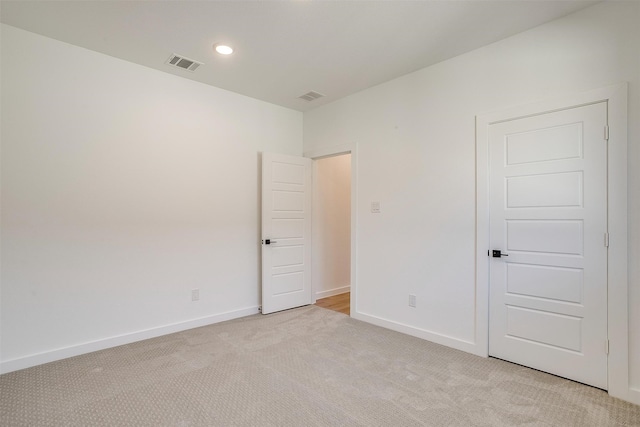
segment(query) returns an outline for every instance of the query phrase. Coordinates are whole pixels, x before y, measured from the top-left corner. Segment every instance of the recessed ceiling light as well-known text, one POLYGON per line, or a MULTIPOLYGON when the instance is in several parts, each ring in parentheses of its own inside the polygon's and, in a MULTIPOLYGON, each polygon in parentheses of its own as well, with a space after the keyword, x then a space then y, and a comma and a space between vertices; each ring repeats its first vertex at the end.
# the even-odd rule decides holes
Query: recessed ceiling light
POLYGON ((233 48, 232 48, 229 46, 221 44, 218 44, 214 46, 217 53, 224 55, 228 55, 232 53, 233 53, 233 48))

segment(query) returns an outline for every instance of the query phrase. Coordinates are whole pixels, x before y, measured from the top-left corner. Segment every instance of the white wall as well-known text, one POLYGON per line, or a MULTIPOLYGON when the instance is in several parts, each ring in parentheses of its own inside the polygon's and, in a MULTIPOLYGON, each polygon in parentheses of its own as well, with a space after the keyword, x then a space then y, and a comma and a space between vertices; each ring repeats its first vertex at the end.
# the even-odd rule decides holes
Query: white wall
POLYGON ((336 156, 315 160, 313 222, 313 248, 312 252, 313 260, 312 282, 316 298, 322 298, 350 291, 350 256, 351 234, 350 229, 351 213, 350 209, 351 197, 351 154, 336 156))
POLYGON ((325 146, 358 143, 358 205, 353 207, 357 212, 357 283, 352 285, 356 293, 358 317, 383 324, 459 348, 470 350, 476 344, 474 335, 475 309, 474 267, 475 259, 475 116, 489 111, 623 82, 629 82, 629 137, 628 141, 629 183, 629 250, 630 367, 631 399, 640 404, 640 172, 640 2, 608 2, 597 5, 521 34, 408 75, 308 112, 304 116, 304 151, 318 150, 325 146), (382 213, 377 215, 369 213, 370 201, 381 201, 382 213), (417 294, 417 308, 409 309, 407 299, 410 293, 417 294))
POLYGON ((120 343, 256 312, 259 302, 259 151, 296 155, 302 154, 302 114, 3 25, 2 34, 2 213, 1 362, 5 371, 120 343), (191 302, 191 289, 200 288, 200 302, 191 302))

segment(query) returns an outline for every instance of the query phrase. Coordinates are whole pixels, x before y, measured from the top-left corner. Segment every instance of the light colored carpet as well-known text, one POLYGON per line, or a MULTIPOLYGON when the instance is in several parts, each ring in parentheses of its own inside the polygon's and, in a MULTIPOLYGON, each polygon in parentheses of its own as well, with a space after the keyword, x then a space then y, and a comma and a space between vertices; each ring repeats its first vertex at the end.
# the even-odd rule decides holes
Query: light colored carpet
POLYGON ((481 358, 351 319, 345 315, 313 306, 309 306, 266 316, 256 315, 80 356, 0 376, 0 426, 416 426, 640 426, 640 407, 610 397, 603 391, 499 360, 481 358))

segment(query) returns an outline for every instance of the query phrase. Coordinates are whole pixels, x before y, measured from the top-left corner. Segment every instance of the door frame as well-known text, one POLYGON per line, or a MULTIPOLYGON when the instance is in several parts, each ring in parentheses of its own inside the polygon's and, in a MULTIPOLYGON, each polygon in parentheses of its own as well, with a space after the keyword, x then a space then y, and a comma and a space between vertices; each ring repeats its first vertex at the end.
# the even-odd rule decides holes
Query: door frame
MULTIPOLYGON (((351 154, 351 168, 350 175, 351 195, 350 202, 351 206, 350 213, 350 249, 351 253, 350 260, 350 316, 357 312, 357 249, 356 245, 357 229, 357 143, 346 144, 317 149, 304 152, 303 156, 315 160, 346 154, 351 154)), ((315 201, 317 197, 317 165, 314 160, 312 170, 312 200, 315 201)), ((313 282, 313 269, 317 267, 313 265, 313 259, 311 264, 312 272, 312 303, 316 303, 316 293, 318 289, 318 284, 313 282)), ((314 225, 312 218, 312 228, 314 225)))
POLYGON ((487 252, 489 248, 489 182, 488 129, 491 124, 607 101, 609 134, 607 163, 608 221, 609 236, 607 284, 608 300, 607 313, 609 349, 607 365, 608 371, 608 392, 612 396, 631 401, 629 382, 629 365, 627 239, 627 82, 576 94, 568 94, 552 99, 525 105, 508 108, 476 116, 476 317, 475 334, 476 354, 488 358, 489 332, 489 259, 487 252))

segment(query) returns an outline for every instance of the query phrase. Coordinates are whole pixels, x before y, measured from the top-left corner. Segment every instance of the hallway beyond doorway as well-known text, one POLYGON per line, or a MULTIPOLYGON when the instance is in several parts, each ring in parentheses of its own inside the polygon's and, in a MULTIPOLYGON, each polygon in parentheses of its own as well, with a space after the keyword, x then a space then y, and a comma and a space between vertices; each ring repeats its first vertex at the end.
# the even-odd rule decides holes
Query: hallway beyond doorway
POLYGON ((350 316, 350 292, 344 293, 321 299, 317 300, 315 305, 324 308, 342 313, 350 316))

